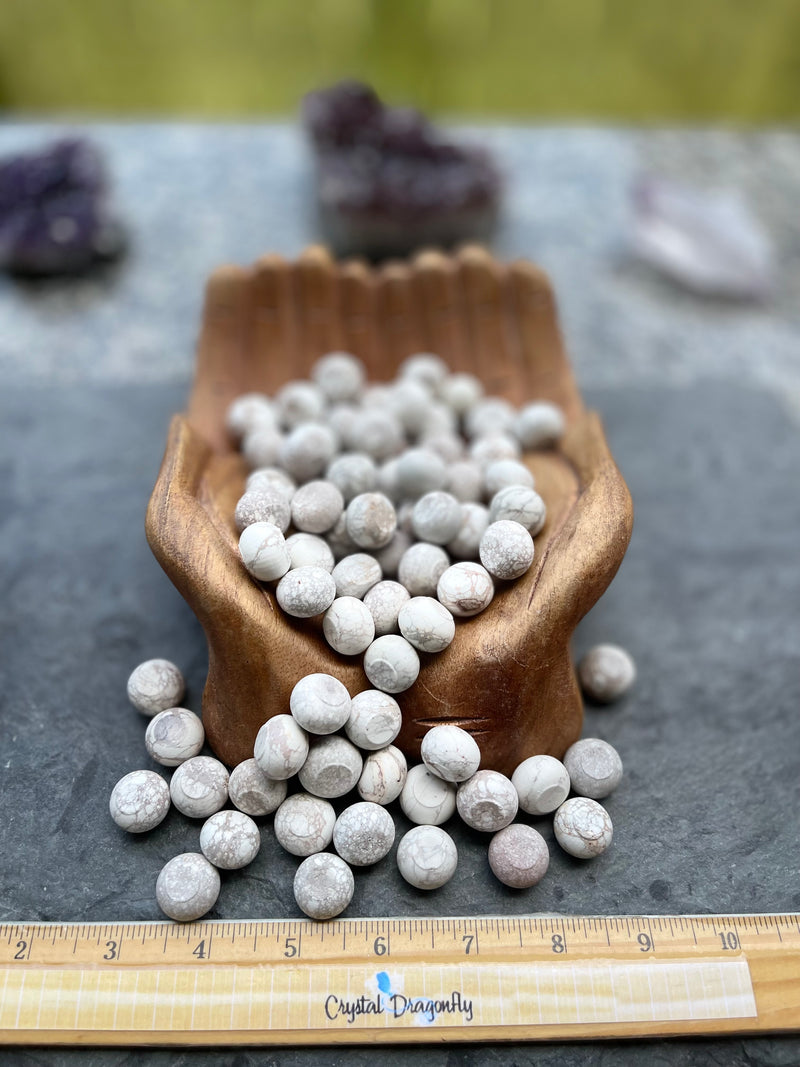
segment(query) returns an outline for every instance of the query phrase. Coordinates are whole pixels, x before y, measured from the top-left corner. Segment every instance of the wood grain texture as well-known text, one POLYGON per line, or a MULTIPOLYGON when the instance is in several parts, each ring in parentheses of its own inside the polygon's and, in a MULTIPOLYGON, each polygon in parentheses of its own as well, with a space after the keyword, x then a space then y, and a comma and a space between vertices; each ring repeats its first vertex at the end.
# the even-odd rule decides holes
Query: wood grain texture
POLYGON ((549 398, 564 409, 569 427, 560 449, 532 454, 527 459, 548 507, 547 524, 537 537, 534 567, 517 583, 500 583, 493 604, 477 618, 459 621, 455 641, 443 654, 425 656, 418 682, 399 698, 405 717, 398 743, 408 757, 417 758, 422 734, 433 724, 452 721, 471 731, 482 748, 484 766, 510 773, 523 756, 541 752, 559 756, 581 734, 582 706, 568 647, 575 625, 603 593, 618 568, 630 538, 633 514, 628 491, 607 447, 598 416, 584 408, 562 345, 552 290, 546 277, 529 263, 502 264, 474 245, 453 256, 426 250, 407 263, 393 262, 374 270, 357 261, 335 264, 323 248, 310 248, 294 263, 269 255, 249 269, 222 267, 208 282, 194 384, 186 414, 174 417, 161 470, 148 508, 146 528, 152 551, 201 621, 209 643, 209 673, 203 699, 203 718, 210 745, 229 766, 251 756, 257 728, 270 716, 287 711, 290 689, 306 673, 325 670, 339 677, 353 694, 369 686, 358 657, 344 659, 323 641, 320 620, 292 620, 279 610, 270 589, 253 581, 240 565, 232 511, 244 484, 245 468, 224 428, 225 411, 235 396, 252 389, 273 392, 291 378, 306 377, 314 360, 328 350, 344 347, 365 360, 371 379, 388 379, 405 356, 420 350, 440 353, 454 369, 479 374, 490 392, 516 402, 549 398))

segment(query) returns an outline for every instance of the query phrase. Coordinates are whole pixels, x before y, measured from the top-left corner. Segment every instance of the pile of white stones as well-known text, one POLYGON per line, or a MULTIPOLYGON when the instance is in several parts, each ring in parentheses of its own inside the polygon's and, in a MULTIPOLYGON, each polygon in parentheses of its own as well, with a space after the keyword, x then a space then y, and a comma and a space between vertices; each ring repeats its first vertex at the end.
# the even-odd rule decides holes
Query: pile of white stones
MULTIPOLYGON (((602 854, 612 842, 612 823, 599 800, 611 794, 622 778, 622 763, 614 747, 597 738, 582 739, 567 749, 563 763, 545 754, 524 759, 510 777, 480 767, 480 750, 471 735, 454 725, 435 726, 422 738, 422 763, 408 769, 404 756, 392 743, 400 729, 403 713, 391 694, 371 689, 351 697, 344 685, 330 674, 310 674, 293 688, 288 713, 271 717, 258 732, 253 755, 229 772, 219 760, 200 754, 205 739, 200 718, 178 704, 184 693, 184 679, 174 663, 151 659, 135 669, 128 682, 128 695, 136 709, 151 717, 144 739, 148 753, 159 765, 176 768, 169 783, 156 771, 136 770, 122 778, 111 793, 110 813, 117 825, 134 834, 148 831, 163 821, 172 805, 188 817, 203 819, 197 852, 182 853, 166 863, 157 880, 156 898, 165 915, 183 922, 199 918, 215 905, 221 888, 219 870, 236 870, 252 862, 260 849, 262 829, 255 819, 274 813, 273 833, 282 847, 302 860, 294 878, 295 899, 304 913, 315 919, 330 919, 346 908, 355 890, 352 868, 366 867, 386 857, 395 842, 395 823, 388 807, 396 801, 413 827, 399 842, 395 861, 402 877, 416 888, 430 890, 444 885, 454 874, 458 859, 456 843, 442 827, 456 812, 469 827, 493 835, 488 847, 489 866, 500 881, 514 888, 532 887, 545 875, 550 857, 545 839, 532 825, 514 821, 520 810, 535 817, 553 814, 556 840, 569 854, 584 860, 602 854), (337 814, 331 801, 355 792, 360 796, 337 814), (301 790, 288 795, 288 781, 296 776, 301 790)), ((627 691, 635 677, 631 657, 615 646, 598 646, 583 660, 578 673, 596 700, 612 701, 627 691)))
POLYGON ((371 685, 387 693, 400 693, 414 684, 420 669, 419 652, 439 653, 453 641, 457 618, 474 616, 490 605, 497 582, 513 581, 529 570, 534 558, 534 537, 545 524, 546 508, 522 452, 552 447, 564 433, 564 418, 557 406, 541 401, 516 409, 505 399, 484 396, 481 382, 470 374, 452 373, 438 356, 423 352, 405 359, 394 382, 367 385, 363 363, 350 353, 334 352, 318 359, 308 380, 290 381, 271 398, 254 392, 237 398, 228 410, 227 425, 252 470, 235 511, 242 562, 254 579, 271 585, 280 608, 299 619, 321 616, 324 635, 331 647, 344 656, 364 655, 363 666, 371 685))

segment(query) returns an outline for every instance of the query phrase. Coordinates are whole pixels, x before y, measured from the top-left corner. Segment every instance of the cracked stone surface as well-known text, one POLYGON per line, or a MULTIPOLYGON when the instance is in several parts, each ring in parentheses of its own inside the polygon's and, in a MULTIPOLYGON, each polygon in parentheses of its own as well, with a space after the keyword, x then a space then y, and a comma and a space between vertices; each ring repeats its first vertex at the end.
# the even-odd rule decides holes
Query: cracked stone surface
MULTIPOLYGON (((450 820, 459 855, 458 875, 438 892, 425 895, 405 883, 393 868, 396 844, 387 860, 357 873, 349 915, 652 914, 799 910, 798 827, 800 528, 800 359, 800 135, 793 132, 563 130, 494 128, 478 132, 499 154, 511 184, 498 252, 538 259, 554 276, 576 374, 586 400, 602 414, 612 450, 632 491, 636 517, 632 544, 613 585, 576 632, 576 655, 603 640, 623 645, 637 660, 637 683, 621 704, 587 708, 585 735, 602 737, 618 748, 627 769, 621 787, 604 802, 614 822, 614 845, 588 864, 559 850, 548 819, 534 821, 552 853, 548 875, 529 892, 507 890, 488 871, 486 836, 450 820), (744 306, 694 299, 624 256, 628 183, 642 166, 701 182, 740 185, 773 236, 781 268, 770 303, 744 306)), ((115 782, 132 769, 157 769, 143 747, 147 721, 126 700, 126 680, 135 664, 161 656, 178 664, 188 680, 184 705, 199 712, 206 667, 206 646, 198 623, 152 557, 143 534, 144 509, 157 474, 170 414, 185 406, 204 277, 221 261, 249 262, 270 248, 291 256, 314 237, 303 144, 291 126, 102 125, 89 130, 108 152, 119 208, 132 229, 132 253, 109 274, 43 286, 0 281, 0 781, 5 813, 0 823, 0 920, 107 921, 159 920, 155 879, 168 858, 198 848, 199 824, 174 810, 151 833, 133 838, 108 818, 108 797, 115 782)), ((601 1067, 724 1064, 728 1067, 787 1067, 800 1061, 800 1037, 380 1048, 384 1067, 465 1067, 478 1064, 601 1067)), ((273 1050, 14 1049, 13 1067, 240 1067, 372 1064, 374 1048, 340 1050, 299 1048, 273 1050)), ((291 883, 298 863, 268 834, 253 864, 226 877, 212 918, 297 918, 291 883)), ((52 124, 16 123, 0 129, 0 152, 31 146, 57 131, 52 124)), ((410 825, 394 804, 398 841, 410 825)))

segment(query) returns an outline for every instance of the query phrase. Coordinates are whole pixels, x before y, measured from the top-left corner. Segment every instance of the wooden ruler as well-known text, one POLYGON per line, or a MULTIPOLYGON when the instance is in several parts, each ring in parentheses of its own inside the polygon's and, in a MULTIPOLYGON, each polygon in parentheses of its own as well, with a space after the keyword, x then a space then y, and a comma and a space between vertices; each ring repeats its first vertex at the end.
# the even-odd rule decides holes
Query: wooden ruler
POLYGON ((320 925, 305 921, 97 924, 0 924, 0 1042, 7 1044, 281 1044, 508 1040, 735 1033, 800 1029, 800 914, 762 915, 483 918, 343 920, 320 925))

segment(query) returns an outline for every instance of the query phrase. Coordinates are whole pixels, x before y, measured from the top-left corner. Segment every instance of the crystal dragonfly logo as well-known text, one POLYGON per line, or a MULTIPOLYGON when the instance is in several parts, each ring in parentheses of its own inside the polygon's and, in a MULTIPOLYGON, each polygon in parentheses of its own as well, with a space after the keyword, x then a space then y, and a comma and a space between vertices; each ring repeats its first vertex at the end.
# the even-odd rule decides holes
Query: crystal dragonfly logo
POLYGON ((365 1016, 391 1016, 398 1019, 409 1015, 415 1022, 425 1025, 434 1024, 440 1017, 460 1015, 465 1023, 473 1020, 473 1001, 454 989, 448 996, 436 998, 410 996, 393 990, 390 976, 385 972, 379 972, 376 976, 378 991, 375 995, 366 994, 355 998, 342 997, 333 993, 327 996, 324 1003, 325 1016, 332 1021, 344 1019, 349 1026, 365 1016))

